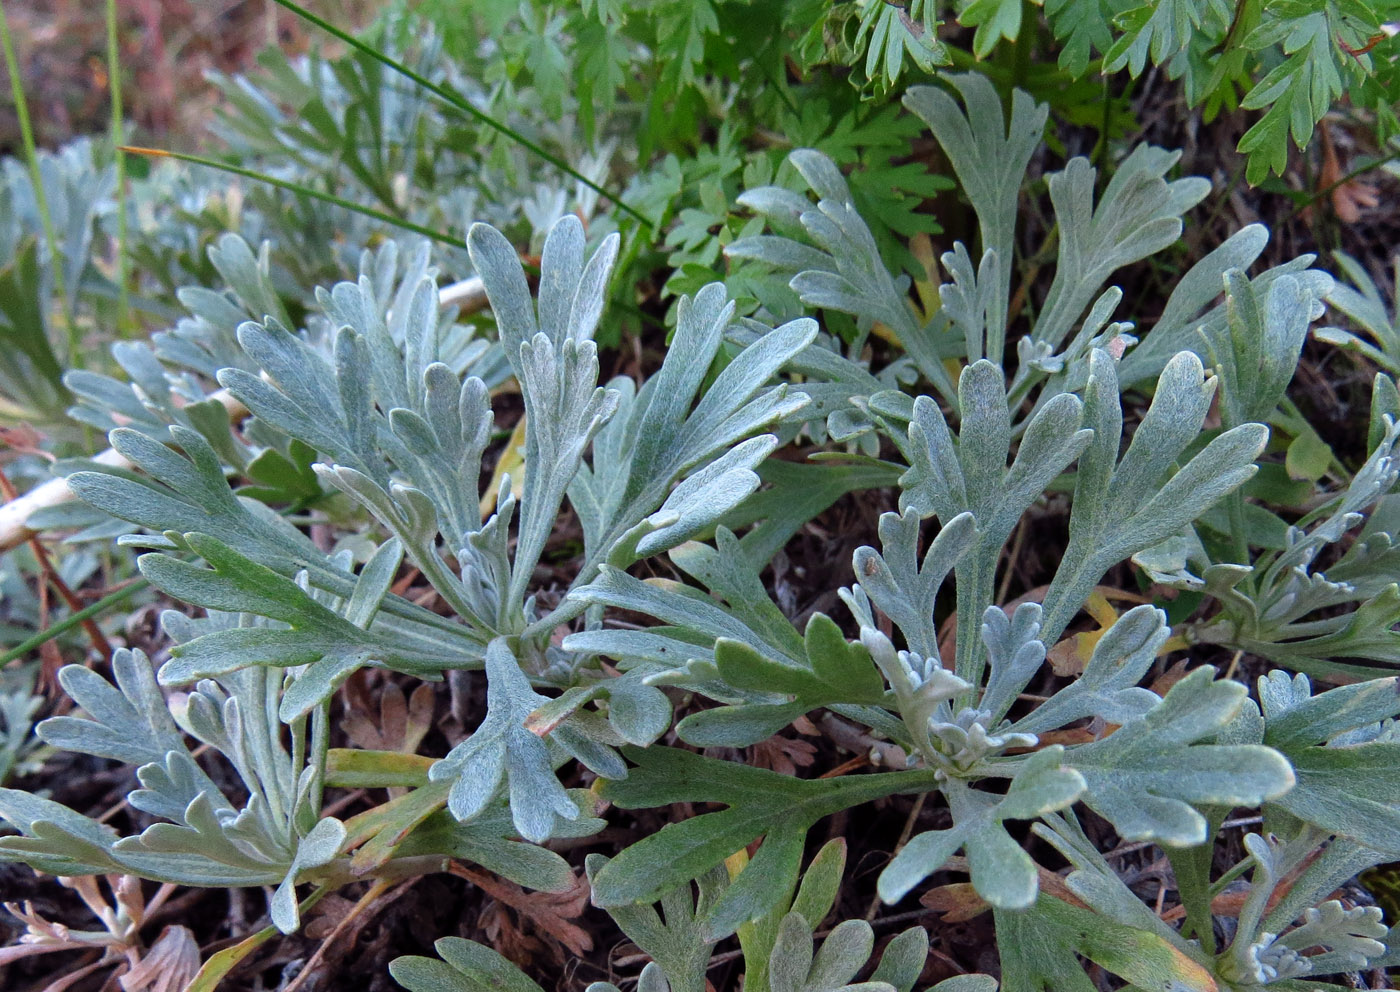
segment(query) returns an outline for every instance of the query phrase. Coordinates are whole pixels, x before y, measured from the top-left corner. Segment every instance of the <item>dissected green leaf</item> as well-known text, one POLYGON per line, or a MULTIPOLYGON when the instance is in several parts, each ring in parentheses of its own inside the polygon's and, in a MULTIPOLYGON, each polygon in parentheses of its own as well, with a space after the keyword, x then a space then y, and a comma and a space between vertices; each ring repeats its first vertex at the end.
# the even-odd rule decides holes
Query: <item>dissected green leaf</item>
MULTIPOLYGON (((673 748, 629 749, 628 757, 638 763, 625 780, 610 782, 603 791, 606 798, 622 808, 650 807, 680 801, 724 802, 730 808, 673 824, 633 845, 608 864, 595 878, 594 900, 604 906, 657 900, 661 893, 703 873, 760 836, 767 838, 759 851, 784 852, 795 837, 799 845, 809 827, 824 816, 875 797, 918 788, 930 777, 920 772, 854 776, 822 780, 800 780, 763 770, 706 758, 673 748)), ((771 890, 758 893, 747 915, 750 919, 766 911, 776 894, 771 890)))
POLYGON ((1103 739, 1068 751, 1067 764, 1085 776, 1085 803, 1111 822, 1124 840, 1153 840, 1178 847, 1202 843, 1206 838, 1206 821, 1194 805, 1253 805, 1288 794, 1296 779, 1288 761, 1275 750, 1257 745, 1226 745, 1205 743, 1229 723, 1248 693, 1240 683, 1213 680, 1213 668, 1199 667, 1174 685, 1158 706, 1103 739))

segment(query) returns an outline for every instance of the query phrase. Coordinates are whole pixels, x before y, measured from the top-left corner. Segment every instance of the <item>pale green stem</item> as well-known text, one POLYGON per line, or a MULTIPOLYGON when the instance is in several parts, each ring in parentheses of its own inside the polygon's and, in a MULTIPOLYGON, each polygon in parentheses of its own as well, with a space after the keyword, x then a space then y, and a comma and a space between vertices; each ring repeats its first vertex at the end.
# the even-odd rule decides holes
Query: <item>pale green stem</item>
POLYGON ((116 323, 119 333, 127 331, 130 318, 128 255, 128 222, 126 176, 126 153, 124 149, 124 135, 123 108, 116 0, 106 0, 107 61, 111 102, 111 129, 114 152, 118 227, 117 240, 116 277, 118 288, 118 309, 116 323))

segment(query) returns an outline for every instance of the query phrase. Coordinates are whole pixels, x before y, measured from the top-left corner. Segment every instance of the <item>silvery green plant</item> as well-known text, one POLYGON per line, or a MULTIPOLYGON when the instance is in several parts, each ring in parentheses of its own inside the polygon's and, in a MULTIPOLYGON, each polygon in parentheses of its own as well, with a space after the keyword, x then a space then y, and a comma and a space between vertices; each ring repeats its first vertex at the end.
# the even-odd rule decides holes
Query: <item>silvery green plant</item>
MULTIPOLYGON (((1344 485, 1316 500, 1295 522, 1281 526, 1281 542, 1254 536, 1241 493, 1231 493, 1226 500, 1232 540, 1207 542, 1191 527, 1134 557, 1155 582, 1183 590, 1204 591, 1221 606, 1219 612, 1185 631, 1189 640, 1226 645, 1312 675, 1372 678, 1400 662, 1400 640, 1391 628, 1400 620, 1400 591, 1395 582, 1393 491, 1400 469, 1395 457, 1400 398, 1393 380, 1383 373, 1375 377, 1367 441, 1368 459, 1344 485), (1318 556, 1345 541, 1351 544, 1328 564, 1318 556)), ((1284 395, 1311 319, 1319 315, 1316 302, 1282 279, 1263 293, 1236 272, 1227 274, 1227 321, 1199 332, 1216 365, 1221 394, 1220 417, 1226 427, 1267 419, 1284 395)), ((1363 294, 1335 283, 1327 298, 1356 304, 1363 294)), ((1317 330, 1319 337, 1339 344, 1336 328, 1317 330)))
POLYGON ((1327 302, 1367 337, 1339 327, 1319 328, 1314 335, 1325 342, 1361 353, 1393 376, 1400 373, 1400 315, 1396 309, 1400 296, 1400 257, 1392 260, 1394 278, 1388 294, 1383 293, 1366 269, 1358 260, 1340 252, 1333 256, 1346 281, 1338 280, 1327 297, 1327 302))
MULTIPOLYGON (((122 648, 112 657, 113 682, 77 664, 62 668, 59 681, 86 717, 53 717, 40 724, 38 735, 52 747, 134 765, 139 786, 126 797, 132 807, 157 820, 138 834, 121 838, 114 829, 51 800, 14 789, 0 789, 0 815, 21 834, 0 838, 0 855, 57 875, 122 874, 188 885, 228 887, 275 886, 268 909, 273 923, 285 933, 300 926, 297 884, 311 882, 325 890, 366 875, 401 877, 441 869, 450 855, 468 857, 520 883, 551 890, 567 887, 572 877, 561 857, 517 840, 503 803, 469 825, 430 825, 392 859, 382 845, 402 839, 402 808, 410 808, 409 828, 429 817, 421 802, 384 806, 378 815, 347 823, 320 813, 326 786, 348 784, 328 755, 330 719, 327 707, 284 720, 285 699, 296 696, 296 680, 274 667, 253 665, 199 681, 190 692, 163 695, 147 655, 122 648), (197 762, 189 737, 220 755, 238 778, 247 799, 232 798, 197 762)), ((252 616, 214 612, 198 621, 172 611, 162 621, 177 644, 214 632, 267 629, 252 616)), ((356 765, 357 780, 380 785, 372 769, 356 765)))
MULTIPOLYGON (((265 312, 236 326, 237 352, 214 378, 253 415, 236 444, 259 443, 289 459, 299 445, 324 490, 343 493, 379 536, 366 551, 325 551, 263 501, 233 489, 228 476, 256 464, 172 397, 170 367, 134 348, 133 424, 112 430, 111 443, 139 472, 92 464, 68 476, 71 488, 105 513, 143 529, 122 543, 151 550, 139 562, 143 574, 167 595, 210 612, 203 621, 168 612, 163 623, 174 644, 159 671, 139 652, 114 659, 115 686, 79 666, 65 670, 64 686, 90 717, 47 720, 38 731, 51 745, 139 765, 135 807, 167 821, 126 838, 58 803, 17 791, 0 792, 0 813, 22 836, 3 839, 3 856, 61 873, 118 872, 201 885, 277 885, 271 915, 284 931, 298 925, 295 885, 430 868, 452 853, 539 888, 567 885, 556 854, 523 855, 513 836, 538 841, 597 830, 587 796, 562 786, 555 770, 570 756, 602 776, 626 776, 617 745, 650 743, 670 726, 670 701, 631 673, 608 679, 594 655, 559 649, 554 634, 561 625, 598 626, 582 601, 533 589, 533 575, 566 499, 584 526, 584 557, 574 584, 666 551, 706 530, 758 487, 754 468, 778 442, 763 429, 795 414, 807 397, 772 381, 780 368, 814 338, 813 321, 793 321, 737 355, 706 382, 734 309, 717 284, 682 302, 675 349, 641 389, 625 378, 601 388, 594 335, 619 239, 609 236, 590 254, 577 218, 558 222, 544 246, 537 306, 514 248, 496 230, 479 225, 470 232, 471 259, 486 287, 508 367, 525 403, 521 490, 504 474, 486 520, 480 505, 481 463, 493 436, 488 384, 473 372, 492 352, 460 337, 440 313, 432 271, 420 252, 401 268, 392 251, 366 257, 361 280, 318 293, 322 316, 308 331, 293 332, 257 258, 237 239, 218 248, 235 295, 187 294, 204 324, 159 345, 215 341, 237 316, 265 312), (481 726, 446 757, 409 777, 369 755, 330 753, 330 696, 353 672, 367 665, 437 680, 448 669, 485 669, 488 709, 481 726), (416 790, 351 827, 320 813, 325 786, 416 785, 416 790), (223 753, 252 798, 240 809, 193 763, 185 733, 223 753), (444 618, 389 591, 402 561, 411 561, 456 615, 444 618)), ((93 417, 99 392, 126 395, 110 380, 81 380, 93 417)))
MULTIPOLYGON (((223 100, 210 127, 244 165, 317 188, 327 184, 343 199, 429 230, 459 234, 475 219, 526 238, 535 252, 556 220, 571 213, 583 218, 594 231, 622 226, 604 209, 598 191, 564 174, 554 163, 564 163, 603 187, 614 170, 644 168, 614 137, 584 133, 577 123, 588 108, 575 104, 565 111, 523 78, 514 78, 508 95, 485 80, 511 75, 507 47, 487 40, 464 61, 458 39, 421 14, 386 9, 363 34, 378 56, 353 48, 329 58, 314 52, 294 57, 273 46, 260 54, 258 67, 246 74, 209 73, 223 100), (513 132, 507 137, 449 106, 423 86, 408 84, 379 58, 392 59, 432 85, 449 90, 513 132), (529 135, 530 149, 518 142, 519 135, 529 135)), ((274 239, 284 250, 279 261, 304 281, 324 262, 357 245, 384 231, 383 221, 302 196, 290 197, 254 184, 246 192, 249 240, 274 239)), ((471 262, 455 237, 439 241, 438 261, 448 273, 466 272, 471 262)), ((604 130, 625 135, 632 121, 611 123, 603 113, 604 130)), ((353 256, 341 262, 353 270, 353 256)))
POLYGON ((38 742, 32 735, 34 720, 43 703, 43 698, 34 692, 34 672, 19 670, 7 673, 0 681, 0 785, 4 784, 15 770, 33 753, 38 742))
MULTIPOLYGON (((25 831, 23 836, 3 838, 4 857, 22 858, 39 869, 65 876, 105 873, 127 874, 197 885, 240 886, 274 885, 271 918, 284 932, 297 928, 295 885, 302 876, 331 863, 346 833, 340 820, 318 816, 323 769, 305 761, 308 752, 324 751, 329 727, 324 713, 310 726, 304 718, 290 726, 291 752, 281 744, 276 708, 280 680, 268 668, 254 667, 204 682, 177 703, 168 704, 157 686, 150 660, 141 652, 122 649, 112 659, 115 685, 82 666, 67 666, 60 675, 65 690, 91 718, 57 717, 44 721, 40 734, 47 743, 68 750, 137 765, 140 787, 127 796, 132 807, 163 820, 134 837, 119 839, 113 830, 56 802, 11 789, 0 791, 0 816, 25 831), (186 734, 219 752, 238 773, 250 796, 240 809, 204 771, 185 743, 186 734)), ((180 632, 181 624, 236 625, 237 617, 197 622, 171 617, 168 626, 180 632)))
MULTIPOLYGON (((269 244, 263 243, 256 251, 237 234, 226 234, 207 250, 209 262, 225 286, 222 291, 202 286, 184 286, 177 294, 189 313, 167 330, 154 333, 149 342, 121 341, 111 346, 112 360, 125 378, 85 369, 71 370, 62 379, 75 402, 67 412, 71 419, 107 433, 121 427, 163 444, 174 441, 172 430, 201 434, 226 471, 248 480, 238 493, 266 503, 311 504, 326 495, 312 468, 318 450, 262 418, 247 418, 236 431, 230 423, 230 394, 218 390, 218 376, 233 369, 257 376, 261 368, 239 344, 239 326, 263 316, 285 326, 291 323, 287 303, 275 280, 269 244)), ((408 306, 413 292, 438 277, 426 241, 386 241, 378 250, 362 252, 357 270, 380 307, 383 324, 395 347, 405 349, 411 321, 426 325, 427 315, 408 306)), ((459 322, 455 306, 442 310, 432 334, 438 359, 458 376, 469 371, 491 388, 498 388, 511 373, 497 342, 485 339, 471 324, 459 322)), ((107 512, 103 504, 74 502, 42 509, 27 521, 34 530, 81 529, 67 537, 70 542, 105 539, 133 531, 133 524, 107 512)), ((335 328, 326 314, 312 312, 302 333, 306 347, 331 362, 335 328)), ((67 459, 59 465, 63 475, 106 468, 89 460, 67 459)))
MULTIPOLYGON (((1047 650, 1058 643, 1109 569, 1194 540, 1201 518, 1219 506, 1233 513, 1270 435, 1263 421, 1275 412, 1331 278, 1307 268, 1309 258, 1247 279, 1241 269, 1258 257, 1265 233, 1243 230, 1185 274, 1164 315, 1140 342, 1111 317, 1123 294, 1100 284, 1114 269, 1162 249, 1177 238, 1182 213, 1206 193, 1199 180, 1165 180, 1174 156, 1140 147, 1129 155, 1095 208, 1093 170, 1081 159, 1048 178, 1059 224, 1059 266, 1039 314, 1015 343, 1018 362, 1009 365, 1010 259, 1017 193, 1044 114, 1020 93, 1009 123, 982 77, 954 78, 968 113, 941 90, 914 88, 905 103, 931 123, 981 221, 981 262, 960 245, 943 257, 953 281, 940 287, 942 308, 921 319, 907 300, 907 285, 885 270, 837 172, 822 156, 799 151, 792 159, 819 200, 774 187, 745 195, 776 233, 733 243, 730 254, 792 272, 791 287, 809 305, 856 316, 861 328, 884 324, 932 391, 860 391, 871 384, 857 353, 814 355, 820 343, 793 364, 825 362, 846 392, 847 409, 831 411, 826 426, 839 439, 878 432, 900 452, 899 511, 879 520, 880 547, 856 551, 853 586, 840 592, 859 637, 815 613, 799 631, 766 595, 737 538, 721 527, 713 544, 673 548, 670 559, 711 594, 703 598, 608 569, 573 595, 593 605, 649 613, 664 625, 571 633, 564 645, 658 667, 648 683, 678 686, 719 704, 683 718, 676 732, 689 745, 744 747, 823 707, 870 745, 872 759, 890 770, 811 782, 657 746, 627 755, 636 763, 602 794, 620 808, 718 802, 728 808, 677 822, 631 846, 593 877, 595 900, 611 908, 654 899, 762 836, 754 858, 723 898, 721 919, 750 922, 776 905, 762 880, 800 858, 807 831, 823 817, 885 795, 937 795, 950 826, 914 833, 881 872, 880 896, 895 903, 936 871, 970 874, 973 888, 994 914, 1008 987, 1053 990, 1088 988, 1074 953, 1143 988, 1245 988, 1359 967, 1383 958, 1386 934, 1375 917, 1322 900, 1357 871, 1391 857, 1383 826, 1397 810, 1381 782, 1361 771, 1387 734, 1394 703, 1374 681, 1316 696, 1315 711, 1340 711, 1315 737, 1270 734, 1267 692, 1284 673, 1261 682, 1262 716, 1245 685, 1198 665, 1160 694, 1143 685, 1173 635, 1164 613, 1138 605, 1097 633, 1077 678, 1043 697, 1047 650), (1163 924, 1115 877, 1120 890, 1082 907, 1045 893, 1043 871, 1007 826, 1019 821, 1068 836, 1085 808, 1126 842, 1148 842, 1170 852, 1196 931, 1182 934, 1163 924), (999 563, 1015 529, 1054 483, 1070 493, 1069 535, 1042 600, 1010 608, 994 601, 999 563), (1212 884, 1224 884, 1247 871, 1261 894, 1310 857, 1330 865, 1218 951, 1210 930, 1212 884), (1212 883, 1213 844, 1230 809, 1262 806, 1270 831, 1225 883, 1212 883), (1130 388, 1151 388, 1149 404, 1128 431, 1123 396, 1130 388), (1310 773, 1312 761, 1344 763, 1344 774, 1310 773), (956 578, 955 605, 940 606, 945 579, 956 578), (938 617, 952 613, 952 637, 940 637, 938 617), (1206 427, 1218 395, 1222 428, 1206 427), (925 520, 937 519, 936 537, 924 544, 925 520)), ((1337 572, 1339 583, 1308 571, 1321 548, 1357 526, 1395 484, 1393 386, 1379 385, 1369 460, 1344 489, 1290 533, 1288 549, 1251 561, 1247 542, 1230 576, 1256 578, 1203 625, 1225 643, 1299 669, 1364 677, 1378 673, 1334 663, 1351 645, 1389 645, 1394 584, 1385 580, 1389 536, 1380 531, 1337 572), (1363 601, 1351 614, 1303 620, 1308 613, 1363 601)))
MULTIPOLYGON (((0 790, 0 814, 20 835, 0 838, 0 856, 59 873, 116 872, 190 884, 275 886, 270 915, 283 931, 299 925, 298 888, 436 870, 457 856, 538 889, 568 888, 569 866, 539 843, 598 831, 597 793, 565 787, 575 762, 605 781, 596 792, 619 809, 717 803, 587 867, 594 898, 651 957, 641 987, 699 991, 715 941, 737 933, 751 990, 910 989, 927 938, 903 935, 861 984, 872 941, 868 925, 843 923, 812 948, 835 891, 829 852, 797 883, 809 830, 825 816, 895 795, 919 796, 940 814, 936 829, 916 823, 877 879, 880 897, 896 903, 939 872, 964 872, 997 926, 1005 988, 1083 992, 1082 956, 1136 987, 1179 992, 1276 986, 1388 960, 1391 940, 1372 913, 1327 898, 1358 870, 1399 857, 1393 677, 1315 693, 1307 677, 1272 673, 1250 688, 1200 664, 1159 692, 1145 686, 1168 647, 1190 639, 1236 647, 1314 674, 1376 674, 1331 657, 1340 645, 1389 644, 1390 495, 1400 393, 1379 379, 1367 465, 1263 557, 1208 534, 1207 514, 1236 515, 1330 278, 1298 261, 1246 278, 1266 235, 1245 229, 1187 272, 1152 331, 1135 341, 1108 276, 1170 245, 1205 184, 1167 177, 1175 156, 1155 148, 1133 150, 1095 205, 1093 168, 1077 159, 1047 180, 1059 225, 1058 266, 1042 309, 1012 341, 1013 207, 1045 118, 1024 93, 1013 95, 1010 122, 985 79, 955 77, 967 113, 945 91, 916 87, 907 102, 934 129, 979 216, 982 257, 954 245, 936 312, 920 316, 884 264, 833 163, 799 151, 793 163, 818 200, 772 186, 745 198, 778 232, 734 242, 731 254, 785 272, 802 303, 889 330, 906 351, 879 371, 808 319, 738 321, 719 283, 680 301, 671 348, 653 376, 601 384, 595 337, 618 244, 566 216, 545 239, 535 297, 511 242, 481 224, 466 239, 493 313, 498 342, 478 341, 441 313, 424 251, 367 253, 358 280, 317 292, 317 310, 298 329, 273 288, 266 257, 231 239, 213 257, 232 292, 186 296, 195 318, 147 351, 122 352, 134 385, 79 378, 80 413, 99 420, 107 394, 127 405, 110 441, 135 470, 88 463, 68 477, 78 495, 126 525, 145 577, 206 617, 167 613, 168 658, 119 653, 111 681, 80 667, 65 669, 62 683, 86 715, 44 721, 38 735, 59 748, 138 765, 133 807, 161 821, 129 837, 41 796, 0 790), (440 758, 330 747, 332 699, 349 676, 369 666, 432 681, 455 669, 484 671, 486 714, 473 733, 440 758), (898 487, 898 507, 878 518, 878 546, 857 549, 841 620, 816 612, 798 627, 771 598, 759 572, 789 533, 842 491, 885 483, 898 487), (1135 559, 1156 581, 1212 589, 1220 608, 1175 641, 1161 609, 1140 604, 1088 638, 1076 679, 1058 684, 1043 667, 1105 575, 1135 559), (868 751, 877 772, 805 780, 655 742, 672 727, 671 691, 710 701, 673 728, 692 747, 745 748, 812 713, 868 751), (1068 534, 1041 602, 999 603, 997 571, 1015 531, 1054 486, 1069 496, 1068 534), (1166 850, 1187 917, 1181 931, 1165 924, 1119 879, 1080 824, 1093 815, 1120 839, 1166 850), (891 453, 892 462, 775 471, 765 458, 798 432, 891 453), (584 539, 566 584, 542 587, 535 575, 563 513, 576 516, 584 539), (1236 807, 1262 809, 1263 827, 1235 867, 1213 877, 1215 843, 1236 807), (524 404, 521 451, 495 446, 492 391, 513 383, 524 404), (347 822, 325 813, 325 788, 407 788, 347 822), (1216 941, 1212 898, 1248 876, 1245 911, 1229 941, 1216 941), (222 754, 249 798, 233 800, 192 758, 189 737, 222 754), (1022 839, 1029 829, 1075 867, 1052 888, 1022 839), (447 616, 392 591, 405 562, 430 583, 447 616), (252 415, 236 434, 209 414, 210 378, 252 415), (630 570, 661 555, 696 584, 645 581, 630 570), (1323 550, 1359 526, 1367 539, 1323 574, 1314 568, 1323 550), (324 548, 297 526, 334 514, 341 547, 324 548), (649 628, 609 623, 618 609, 656 618, 649 628)), ((439 961, 409 958, 395 973, 410 988, 536 987, 491 951, 447 937, 439 961)), ((942 991, 991 990, 990 978, 967 976, 942 991)))
MULTIPOLYGON (((1394 451, 1398 430, 1393 412, 1373 416, 1373 452, 1344 489, 1330 494, 1286 531, 1282 545, 1265 549, 1246 565, 1214 557, 1194 531, 1188 530, 1134 556, 1135 560, 1154 581, 1166 587, 1209 594, 1220 606, 1219 613, 1187 627, 1183 634, 1194 643, 1212 643, 1243 650, 1298 671, 1326 678, 1374 678, 1400 663, 1400 636, 1392 629, 1400 619, 1400 593, 1396 584, 1397 497, 1392 492, 1400 472, 1394 451), (1318 567, 1320 555, 1343 542, 1350 542, 1325 568, 1318 567)), ((1377 375, 1373 412, 1394 408, 1395 385, 1384 375, 1377 375)))
MULTIPOLYGON (((1267 233, 1259 224, 1243 228, 1192 266, 1180 279, 1150 332, 1137 340, 1132 323, 1113 318, 1124 294, 1103 284, 1114 270, 1163 250, 1181 234, 1182 214, 1206 194, 1205 180, 1165 178, 1176 156, 1144 145, 1129 153, 1095 205, 1093 169, 1081 158, 1046 177, 1056 222, 1055 273, 1043 303, 1015 342, 1016 362, 1010 365, 1008 331, 1021 317, 1010 312, 1017 195, 1048 113, 1022 93, 1013 94, 1009 119, 985 76, 950 76, 967 110, 940 88, 914 87, 904 103, 930 124, 977 215, 983 252, 979 260, 960 242, 941 258, 950 280, 937 287, 941 305, 924 318, 909 304, 907 279, 887 272, 838 169, 817 152, 797 151, 790 160, 817 200, 778 186, 752 190, 740 200, 764 217, 774 233, 740 239, 727 249, 731 257, 789 275, 791 288, 806 305, 851 315, 866 333, 878 323, 891 330, 906 352, 873 378, 856 359, 862 338, 842 355, 811 349, 797 361, 828 368, 827 426, 835 439, 865 439, 875 424, 899 446, 911 470, 900 505, 946 521, 960 508, 973 512, 983 533, 976 549, 956 565, 961 592, 956 607, 960 628, 974 627, 988 604, 997 558, 1012 530, 1049 481, 1079 458, 1067 554, 1045 599, 1047 638, 1057 638, 1106 567, 1129 556, 1160 583, 1209 592, 1220 613, 1182 633, 1189 638, 1246 650, 1299 670, 1343 672, 1335 658, 1355 657, 1384 665, 1400 661, 1389 629, 1400 616, 1388 557, 1389 518, 1366 523, 1393 485, 1394 435, 1386 418, 1400 415, 1400 397, 1389 377, 1377 380, 1365 466, 1290 524, 1245 500, 1242 489, 1287 389, 1309 328, 1329 301, 1385 345, 1391 321, 1380 293, 1356 263, 1338 259, 1357 289, 1336 282, 1304 256, 1249 278, 1245 272, 1267 245, 1267 233), (1156 378, 1153 403, 1115 467, 1122 418, 1112 392, 1146 388, 1156 378), (905 362, 915 366, 933 392, 922 398, 888 386, 905 362), (1316 566, 1319 551, 1363 530, 1367 540, 1325 571, 1316 566), (1195 452, 1208 407, 1217 393, 1224 432, 1195 452), (965 490, 971 479, 1004 470, 1004 486, 978 498, 965 490), (1154 498, 1148 498, 1179 458, 1194 454, 1154 498), (956 384, 944 364, 952 359, 966 364, 956 384), (954 442, 953 429, 976 433, 975 445, 954 442), (1012 440, 1020 443, 1010 470, 1003 465, 1012 440), (1259 537, 1258 517, 1282 538, 1259 537)), ((960 675, 980 648, 965 637, 958 644, 960 675)), ((1324 327, 1320 339, 1358 348, 1359 338, 1324 327)))
POLYGON ((44 225, 33 177, 21 161, 6 157, 0 165, 0 336, 7 358, 0 366, 0 419, 40 423, 63 433, 63 410, 69 399, 62 382, 63 368, 78 358, 74 351, 78 330, 70 322, 96 308, 115 287, 94 263, 94 240, 101 216, 110 212, 115 175, 110 163, 104 163, 91 140, 74 141, 56 153, 39 153, 35 164, 48 210, 48 227, 44 225))
MULTIPOLYGON (((870 961, 875 940, 874 929, 865 920, 845 920, 828 929, 819 947, 813 945, 817 929, 831 913, 840 889, 845 862, 845 842, 837 839, 825 844, 802 874, 799 861, 767 881, 780 895, 768 913, 738 928, 746 992, 912 992, 928 957, 929 937, 921 926, 908 929, 887 942, 866 981, 854 981, 870 961)), ((636 979, 636 988, 645 992, 705 992, 716 940, 734 929, 724 918, 725 893, 735 884, 725 867, 716 867, 660 896, 659 908, 648 904, 612 907, 608 910, 618 928, 652 959, 636 979)), ((536 992, 541 988, 491 948, 460 938, 445 937, 435 943, 439 958, 401 957, 390 964, 391 975, 410 992, 480 992, 500 988, 536 992)), ((965 975, 938 983, 921 992, 996 992, 997 982, 987 975, 965 975)), ((605 856, 591 855, 587 865, 590 878, 608 864, 605 856)), ((618 992, 617 984, 593 982, 587 992, 618 992)))
MULTIPOLYGON (((1219 299, 1226 272, 1248 269, 1262 254, 1269 236, 1262 224, 1246 226, 1190 267, 1170 293, 1161 316, 1140 343, 1131 334, 1133 323, 1113 318, 1124 292, 1104 283, 1118 269, 1163 251, 1180 237, 1183 215, 1209 193, 1209 181, 1198 177, 1167 179, 1179 154, 1144 145, 1131 150, 1095 202, 1096 172, 1086 158, 1076 158, 1046 179, 1057 228, 1056 238, 1034 252, 1055 257, 1054 275, 1043 303, 1015 344, 1015 362, 1011 363, 1009 332, 1022 315, 1012 312, 1018 195, 1043 133, 1049 110, 1020 91, 1013 93, 1009 118, 991 82, 977 73, 947 77, 967 108, 965 113, 950 94, 936 87, 912 87, 903 102, 929 125, 977 216, 981 255, 958 243, 940 259, 950 279, 937 287, 941 305, 925 316, 911 306, 907 277, 893 274, 883 264, 867 225, 854 208, 848 184, 830 158, 808 149, 793 153, 788 160, 815 199, 787 187, 769 186, 747 191, 738 200, 764 218, 772 233, 736 240, 725 250, 730 259, 756 262, 789 277, 790 287, 805 306, 851 315, 866 335, 878 322, 890 331, 941 402, 958 413, 958 385, 942 363, 949 358, 969 364, 984 359, 1011 369, 1008 392, 1018 405, 1039 388, 1036 409, 1062 392, 1082 389, 1093 347, 1124 351, 1119 376, 1123 388, 1146 385, 1183 349, 1210 360, 1202 333, 1225 325, 1227 313, 1219 299)), ((1292 293, 1316 302, 1334 285, 1329 275, 1310 268, 1312 256, 1303 256, 1248 280, 1261 292, 1287 276, 1292 293)), ((871 418, 859 416, 869 399, 836 413, 837 437, 849 436, 871 418)), ((875 394, 896 408, 885 412, 908 420, 910 397, 875 394)))
MULTIPOLYGON (((1180 931, 1164 923, 1127 886, 1089 840, 1073 814, 1053 814, 1031 828, 1074 866, 1065 881, 1070 892, 1091 910, 1143 932, 1156 934, 1177 952, 1180 973, 1207 973, 1223 990, 1344 988, 1315 981, 1320 976, 1394 964, 1394 940, 1377 907, 1347 904, 1329 897, 1362 870, 1393 858, 1400 838, 1388 763, 1395 758, 1394 717, 1400 710, 1395 677, 1370 680, 1316 694, 1308 677, 1275 671, 1257 681, 1258 704, 1246 699, 1221 737, 1236 742, 1268 745, 1287 758, 1295 773, 1296 786, 1263 806, 1263 832, 1244 836, 1245 858, 1212 879, 1211 845, 1168 850, 1187 921, 1180 931), (1212 924, 1212 901, 1247 875, 1249 880, 1233 934, 1222 942, 1212 924)), ((1230 808, 1223 805, 1205 808, 1212 838, 1220 832, 1230 808)), ((1033 955, 1012 955, 1013 962, 1033 955)))

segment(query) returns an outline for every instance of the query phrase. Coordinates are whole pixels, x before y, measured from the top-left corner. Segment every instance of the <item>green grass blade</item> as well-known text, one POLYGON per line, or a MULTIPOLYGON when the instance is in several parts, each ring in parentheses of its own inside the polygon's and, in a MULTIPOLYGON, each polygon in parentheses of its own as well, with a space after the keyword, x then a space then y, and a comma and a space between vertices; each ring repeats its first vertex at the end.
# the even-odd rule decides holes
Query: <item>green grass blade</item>
POLYGON ((650 230, 654 226, 643 214, 522 134, 473 106, 458 94, 433 82, 400 62, 383 53, 291 0, 274 0, 281 6, 354 48, 378 61, 454 107, 504 135, 610 201, 650 230))
POLYGON ((118 233, 116 272, 118 287, 118 310, 116 322, 119 334, 128 332, 130 319, 128 242, 128 224, 124 122, 116 0, 106 0, 106 33, 109 88, 111 100, 111 138, 114 148, 118 233))
POLYGON ((385 223, 424 236, 434 241, 466 250, 467 245, 464 240, 445 234, 374 208, 365 206, 332 194, 319 191, 298 183, 280 179, 260 172, 207 157, 166 150, 123 145, 122 150, 129 153, 158 158, 170 158, 187 163, 204 166, 247 178, 319 200, 375 219, 385 223))
POLYGON ((0 667, 38 648, 45 643, 101 613, 113 605, 149 586, 149 582, 143 578, 134 580, 129 584, 40 631, 0 656, 0 667))

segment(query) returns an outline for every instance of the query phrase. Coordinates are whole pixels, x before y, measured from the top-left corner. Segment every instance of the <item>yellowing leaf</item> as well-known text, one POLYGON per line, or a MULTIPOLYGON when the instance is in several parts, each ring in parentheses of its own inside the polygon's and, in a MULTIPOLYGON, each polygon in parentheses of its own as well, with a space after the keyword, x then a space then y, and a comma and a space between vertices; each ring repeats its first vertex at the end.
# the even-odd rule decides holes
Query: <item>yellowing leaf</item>
POLYGON ((1099 625, 1098 629, 1079 633, 1064 639, 1052 646, 1047 653, 1047 658, 1056 674, 1063 677, 1082 673, 1100 639, 1117 622, 1119 615, 1108 599, 1122 599, 1140 603, 1147 601, 1118 590, 1113 590, 1101 586, 1095 588, 1085 601, 1083 608, 1099 625))
MULTIPOLYGON (((1043 894, 1024 918, 1029 927, 1054 944, 1079 954, 1144 992, 1219 992, 1219 987, 1208 969, 1157 934, 1113 921, 1094 912, 1043 894)), ((1030 955, 1017 964, 1038 971, 1043 963, 1030 955)), ((999 916, 998 929, 1003 925, 999 916)))
POLYGON ((496 509, 497 498, 503 478, 509 473, 511 480, 511 491, 517 500, 522 497, 525 477, 524 468, 524 451, 526 440, 526 418, 522 415, 512 432, 511 436, 496 465, 489 485, 480 499, 480 512, 483 519, 496 509))

